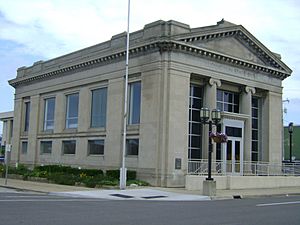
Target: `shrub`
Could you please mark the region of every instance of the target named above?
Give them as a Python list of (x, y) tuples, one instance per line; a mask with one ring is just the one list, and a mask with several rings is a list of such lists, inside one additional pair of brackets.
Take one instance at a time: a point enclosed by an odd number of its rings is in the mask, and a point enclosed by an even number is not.
[[(119, 180), (120, 176), (120, 170), (107, 170), (106, 172), (106, 176), (117, 179)], [(127, 176), (126, 174), (127, 180), (135, 180), (136, 178), (136, 171), (127, 170)]]
[(48, 180), (53, 182), (57, 184), (68, 185), (75, 185), (75, 183), (76, 183), (78, 179), (73, 174), (69, 174), (63, 173), (59, 172), (61, 173), (53, 173), (49, 174), (48, 179)]

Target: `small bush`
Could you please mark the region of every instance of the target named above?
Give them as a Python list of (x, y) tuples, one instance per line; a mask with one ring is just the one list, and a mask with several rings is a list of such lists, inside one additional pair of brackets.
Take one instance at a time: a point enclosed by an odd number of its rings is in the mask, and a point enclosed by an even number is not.
[(57, 173), (51, 173), (50, 175), (49, 173), (48, 180), (53, 182), (57, 184), (68, 185), (75, 185), (75, 184), (78, 180), (73, 174)]
[[(119, 181), (120, 177), (120, 170), (107, 170), (106, 172), (106, 176), (116, 179), (118, 179)], [(127, 176), (126, 174), (127, 180), (135, 180), (136, 178), (136, 171), (127, 170)]]

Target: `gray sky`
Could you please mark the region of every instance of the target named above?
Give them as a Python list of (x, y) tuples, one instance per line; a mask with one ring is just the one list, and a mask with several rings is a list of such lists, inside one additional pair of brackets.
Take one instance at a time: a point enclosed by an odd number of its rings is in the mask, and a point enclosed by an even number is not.
[[(45, 60), (75, 51), (110, 39), (112, 35), (126, 31), (127, 25), (127, 0), (13, 0), (0, 0), (0, 112), (13, 110), (14, 89), (8, 85), (7, 80), (15, 78), (17, 67), (32, 65), (37, 60)], [(272, 51), (281, 54), (283, 61), (293, 70), (293, 74), (283, 82), (283, 99), (289, 98), (289, 103), (284, 103), (288, 113), (284, 115), (285, 123), (292, 121), (296, 124), (300, 124), (300, 69), (300, 47), (299, 43), (300, 37), (300, 1), (295, 0), (181, 0), (131, 0), (130, 32), (142, 29), (145, 24), (159, 20), (176, 20), (188, 24), (192, 27), (198, 27), (212, 25), (223, 18), (233, 23), (242, 25), (267, 47)]]

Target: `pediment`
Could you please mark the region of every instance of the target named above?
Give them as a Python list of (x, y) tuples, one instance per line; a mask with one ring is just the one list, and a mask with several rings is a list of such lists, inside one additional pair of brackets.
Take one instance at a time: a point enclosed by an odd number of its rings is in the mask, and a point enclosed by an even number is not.
[(248, 48), (243, 44), (242, 45), (241, 41), (234, 37), (227, 37), (225, 38), (213, 39), (205, 41), (194, 41), (192, 44), (198, 47), (204, 48), (205, 49), (210, 50), (231, 56), (232, 56), (239, 59), (249, 61), (254, 63), (263, 65), (267, 66), (271, 66), (266, 62), (265, 62), (256, 54)]
[(177, 40), (190, 45), (222, 54), (233, 57), (240, 60), (260, 65), (264, 67), (273, 68), (288, 74), (291, 74), (292, 70), (284, 63), (281, 60), (280, 55), (272, 52), (267, 48), (242, 26), (240, 25), (234, 25), (226, 23), (225, 27), (214, 26), (213, 28), (207, 28), (203, 30), (192, 30), (190, 34), (180, 36)]

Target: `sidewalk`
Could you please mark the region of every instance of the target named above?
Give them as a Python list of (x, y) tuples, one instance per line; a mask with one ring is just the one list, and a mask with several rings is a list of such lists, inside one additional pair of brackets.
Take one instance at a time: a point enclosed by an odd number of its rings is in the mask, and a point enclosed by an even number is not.
[(183, 188), (172, 188), (150, 187), (129, 187), (125, 190), (113, 189), (108, 190), (106, 189), (99, 189), (74, 186), (61, 185), (28, 181), (13, 179), (7, 179), (7, 185), (5, 185), (5, 179), (0, 178), (0, 187), (16, 189), (22, 191), (29, 191), (45, 193), (49, 193), (54, 195), (58, 195), (78, 197), (99, 198), (123, 200), (127, 199), (140, 200), (162, 200), (179, 201), (177, 200), (186, 201), (195, 201), (215, 199), (222, 199), (243, 198), (264, 196), (285, 195), (300, 195), (300, 187), (279, 188), (267, 189), (256, 189), (234, 190), (217, 190), (217, 196), (211, 198), (203, 195), (197, 191), (189, 191)]

